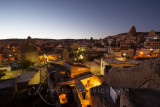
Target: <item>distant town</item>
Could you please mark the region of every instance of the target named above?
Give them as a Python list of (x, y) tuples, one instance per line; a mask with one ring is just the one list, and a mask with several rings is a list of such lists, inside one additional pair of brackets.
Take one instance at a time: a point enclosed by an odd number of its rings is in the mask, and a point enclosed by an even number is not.
[(136, 32), (136, 27), (132, 26), (128, 32), (111, 36), (105, 38), (95, 39), (92, 37), (89, 39), (47, 39), (33, 38), (29, 36), (24, 39), (4, 39), (0, 40), (0, 94), (1, 106), (14, 107), (18, 106), (23, 107), (40, 106), (44, 107), (48, 106), (61, 107), (152, 107), (159, 107), (160, 105), (160, 58), (160, 33), (153, 30), (146, 32)]

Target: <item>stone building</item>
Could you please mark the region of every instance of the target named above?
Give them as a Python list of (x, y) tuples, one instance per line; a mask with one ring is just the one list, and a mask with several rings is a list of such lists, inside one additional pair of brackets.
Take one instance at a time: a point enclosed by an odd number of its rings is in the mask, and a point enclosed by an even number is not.
[(153, 30), (151, 30), (148, 34), (146, 38), (155, 39), (157, 39), (159, 35), (158, 33), (157, 33)]
[(144, 47), (146, 48), (159, 49), (160, 49), (160, 40), (158, 39), (152, 39), (154, 40), (149, 40), (144, 42)]
[(160, 66), (160, 59), (151, 59), (153, 60), (148, 60), (144, 62), (133, 67), (119, 68), (114, 68), (109, 69), (109, 72), (105, 71), (104, 73), (104, 77), (105, 83), (110, 85), (115, 88), (119, 89), (124, 88), (135, 88), (133, 89), (140, 88), (144, 88), (153, 89), (157, 90), (160, 89), (160, 70), (159, 72)]
[(71, 62), (63, 62), (63, 66), (67, 68), (69, 70), (71, 77), (71, 78), (76, 77), (82, 74), (89, 73), (90, 72), (90, 68), (84, 65), (80, 64), (75, 64)]
[(123, 50), (128, 50), (130, 47), (130, 42), (121, 42), (120, 45), (120, 49)]
[(113, 58), (109, 59), (101, 58), (100, 72), (101, 75), (104, 75), (105, 70), (104, 72), (106, 64), (108, 67), (109, 65), (113, 67), (118, 67), (123, 68), (121, 67), (135, 66), (137, 63), (133, 61), (135, 60), (130, 60), (134, 62), (132, 62), (128, 61), (122, 61), (114, 59)]
[(113, 92), (113, 90), (110, 86), (106, 84), (102, 84), (102, 85), (95, 87), (91, 88), (90, 91), (89, 99), (89, 103), (91, 107), (119, 107), (119, 104), (117, 99), (113, 99), (117, 96), (115, 92), (114, 90)]

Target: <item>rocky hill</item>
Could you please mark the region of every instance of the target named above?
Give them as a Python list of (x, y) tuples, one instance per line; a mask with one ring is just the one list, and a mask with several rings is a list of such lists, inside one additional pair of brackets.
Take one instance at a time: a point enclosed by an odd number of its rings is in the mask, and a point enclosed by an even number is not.
[(151, 30), (150, 32), (136, 32), (136, 30), (135, 26), (132, 26), (129, 32), (119, 34), (111, 36), (109, 36), (103, 39), (104, 41), (108, 39), (112, 39), (123, 38), (134, 37), (145, 36), (143, 37), (152, 36), (157, 36), (155, 35), (160, 36), (160, 32), (156, 32), (155, 30)]

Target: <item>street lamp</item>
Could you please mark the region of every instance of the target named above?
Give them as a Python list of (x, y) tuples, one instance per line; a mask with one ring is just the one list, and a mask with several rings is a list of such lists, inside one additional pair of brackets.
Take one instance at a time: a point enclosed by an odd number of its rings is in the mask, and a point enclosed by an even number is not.
[(126, 53), (123, 53), (123, 56), (126, 56)]

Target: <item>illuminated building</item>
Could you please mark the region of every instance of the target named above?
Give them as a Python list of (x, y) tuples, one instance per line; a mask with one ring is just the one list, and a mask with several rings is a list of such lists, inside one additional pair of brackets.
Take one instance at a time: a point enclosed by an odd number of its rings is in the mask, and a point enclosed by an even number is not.
[(68, 102), (66, 95), (67, 94), (61, 94), (60, 96), (59, 94), (60, 103), (63, 104)]
[(40, 55), (39, 58), (41, 63), (45, 63), (55, 61), (62, 56), (58, 55), (60, 54), (42, 54), (44, 55)]
[[(52, 87), (55, 87), (54, 84), (56, 85), (56, 89), (62, 91), (56, 92), (59, 99), (61, 105), (65, 105), (72, 104), (73, 102), (73, 106), (76, 102), (76, 104), (80, 104), (83, 107), (89, 105), (89, 89), (93, 87), (101, 85), (102, 81), (100, 78), (101, 77), (94, 76), (94, 75), (90, 73), (90, 69), (87, 67), (83, 65), (70, 63), (68, 62), (64, 62), (63, 65), (53, 64), (50, 63), (50, 64), (48, 68), (47, 74), (48, 82), (49, 89), (55, 89)], [(69, 90), (67, 89), (71, 90), (67, 92), (61, 90), (67, 90), (65, 89)], [(55, 94), (55, 92), (50, 92), (52, 93), (51, 95)], [(72, 98), (72, 103), (71, 101)]]
[(154, 39), (156, 40), (150, 40), (145, 42), (144, 45), (145, 48), (149, 48), (156, 49), (160, 49), (160, 40), (158, 39)]
[(86, 65), (79, 64), (75, 64), (71, 62), (63, 62), (63, 65), (69, 70), (71, 74), (71, 78), (74, 77), (79, 76), (81, 74), (85, 73), (89, 73), (90, 72), (90, 68), (85, 66)]
[(142, 49), (144, 48), (141, 49), (136, 51), (136, 56), (135, 54), (134, 59), (138, 59), (139, 58), (143, 59), (148, 58), (157, 58), (159, 55), (159, 51), (160, 53), (159, 49), (155, 49), (149, 48), (151, 49), (144, 49), (146, 48)]
[[(100, 74), (103, 75), (104, 75), (105, 66), (107, 65), (111, 65), (113, 67), (121, 67), (130, 66), (134, 66), (139, 63), (140, 62), (134, 60), (126, 61), (122, 61), (118, 60), (111, 58), (113, 59), (109, 59), (101, 58), (101, 67), (100, 65), (101, 70)], [(138, 62), (138, 63), (137, 63), (137, 62)]]

